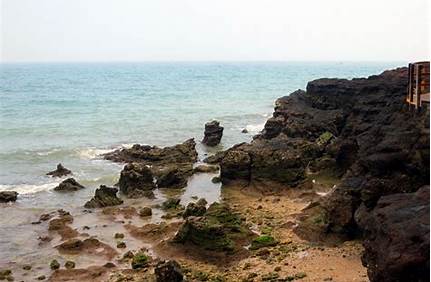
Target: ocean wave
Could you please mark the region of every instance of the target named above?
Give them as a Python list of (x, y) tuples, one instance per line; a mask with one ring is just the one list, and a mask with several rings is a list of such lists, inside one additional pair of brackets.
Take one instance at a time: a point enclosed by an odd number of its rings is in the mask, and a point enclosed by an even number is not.
[(61, 182), (59, 180), (58, 182), (54, 182), (41, 184), (20, 184), (8, 185), (0, 184), (0, 191), (15, 191), (22, 195), (23, 194), (32, 194), (40, 192), (52, 190), (55, 187)]
[(111, 151), (115, 150), (114, 148), (108, 149), (103, 149), (91, 147), (90, 148), (78, 149), (76, 149), (76, 152), (78, 156), (82, 159), (95, 159), (100, 157), (100, 155), (111, 152)]
[(260, 123), (262, 124), (252, 124), (248, 125), (245, 127), (249, 133), (258, 133), (262, 131), (264, 127), (265, 123)]

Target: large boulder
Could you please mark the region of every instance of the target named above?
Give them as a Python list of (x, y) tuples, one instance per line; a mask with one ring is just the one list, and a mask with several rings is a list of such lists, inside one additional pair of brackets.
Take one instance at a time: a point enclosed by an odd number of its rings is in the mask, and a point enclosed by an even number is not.
[(194, 216), (188, 217), (172, 240), (175, 243), (180, 243), (184, 244), (189, 243), (206, 250), (221, 252), (232, 252), (241, 247), (238, 241), (246, 241), (251, 238), (252, 234), (250, 230), (246, 227), (239, 215), (235, 213), (225, 204), (213, 203), (210, 206), (203, 216), (198, 217)]
[(65, 168), (60, 162), (57, 166), (56, 170), (51, 171), (46, 174), (47, 175), (54, 177), (60, 177), (65, 176), (72, 173), (70, 169)]
[(167, 260), (169, 261), (162, 261), (157, 264), (154, 270), (156, 278), (156, 282), (180, 282), (184, 280), (183, 278), (183, 274), (181, 268), (181, 267), (176, 261), (172, 260)]
[(119, 185), (121, 192), (130, 197), (146, 196), (152, 193), (148, 192), (157, 186), (163, 188), (182, 188), (186, 186), (188, 178), (193, 174), (193, 165), (197, 160), (197, 152), (195, 148), (196, 144), (192, 138), (180, 144), (173, 146), (161, 148), (153, 146), (135, 144), (132, 148), (126, 149), (120, 149), (104, 155), (104, 158), (110, 160), (118, 162), (128, 162), (121, 173)]
[(132, 197), (142, 196), (143, 192), (151, 190), (155, 188), (155, 186), (153, 178), (153, 174), (150, 168), (143, 164), (139, 163), (130, 163), (125, 165), (123, 169), (120, 174), (119, 185), (120, 191), (125, 195)]
[(429, 186), (424, 186), (414, 193), (403, 193), (384, 196), (378, 200), (377, 204), (374, 209), (368, 210), (363, 204), (356, 214), (357, 221), (364, 231), (365, 235), (364, 245), (365, 249), (362, 259), (363, 263), (368, 269), (368, 274), (371, 281), (387, 282), (392, 281), (429, 281), (430, 265), (430, 230), (429, 226), (430, 220), (430, 201), (429, 203), (430, 193)]
[(119, 205), (123, 203), (123, 201), (117, 197), (117, 195), (118, 189), (116, 188), (108, 187), (104, 185), (101, 185), (100, 188), (96, 189), (94, 197), (83, 206), (86, 208), (101, 208), (111, 206)]
[(212, 121), (205, 124), (204, 139), (203, 137), (202, 143), (208, 146), (215, 146), (219, 144), (221, 140), (223, 133), (224, 128), (220, 125), (218, 121)]
[(60, 183), (59, 185), (54, 188), (55, 191), (64, 192), (69, 192), (76, 191), (82, 189), (86, 188), (85, 187), (77, 182), (74, 178), (68, 178)]
[(136, 144), (129, 148), (119, 149), (103, 155), (105, 159), (117, 162), (124, 162), (128, 163), (135, 162), (155, 166), (162, 166), (169, 165), (174, 163), (178, 164), (185, 163), (194, 163), (197, 159), (197, 152), (195, 148), (196, 144), (194, 139), (189, 139), (182, 143), (168, 147), (161, 148), (154, 146)]
[(162, 168), (156, 171), (154, 168), (157, 180), (156, 183), (159, 188), (182, 188), (186, 186), (188, 179), (193, 173), (193, 168), (192, 164), (177, 165), (173, 164)]
[(0, 203), (13, 202), (15, 202), (17, 199), (18, 193), (14, 191), (1, 191), (0, 194)]

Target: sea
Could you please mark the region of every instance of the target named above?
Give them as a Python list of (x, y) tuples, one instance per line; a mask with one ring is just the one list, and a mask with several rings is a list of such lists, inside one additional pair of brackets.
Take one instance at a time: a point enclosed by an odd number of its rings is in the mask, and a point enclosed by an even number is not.
[[(77, 210), (94, 194), (94, 190), (101, 184), (112, 185), (117, 182), (122, 165), (103, 160), (101, 154), (137, 143), (162, 146), (178, 144), (190, 138), (195, 138), (200, 160), (217, 150), (224, 150), (237, 143), (251, 141), (253, 136), (261, 131), (266, 121), (272, 114), (275, 100), (298, 89), (305, 89), (308, 81), (323, 77), (342, 78), (367, 77), (395, 67), (405, 66), (404, 62), (173, 62), (140, 63), (0, 63), (0, 191), (13, 190), (19, 193), (17, 203), (0, 204), (0, 251), (5, 261), (31, 254), (35, 244), (25, 244), (30, 238), (23, 234), (40, 213), (56, 209)], [(57, 193), (52, 190), (63, 178), (57, 179), (46, 176), (59, 162), (73, 172), (73, 178), (88, 188), (81, 192), (69, 194)], [(205, 123), (217, 119), (224, 128), (222, 143), (216, 148), (207, 148), (201, 144)], [(184, 193), (190, 197), (200, 193), (205, 196), (212, 185), (209, 181), (197, 178), (191, 188)], [(245, 128), (249, 133), (241, 133)]]

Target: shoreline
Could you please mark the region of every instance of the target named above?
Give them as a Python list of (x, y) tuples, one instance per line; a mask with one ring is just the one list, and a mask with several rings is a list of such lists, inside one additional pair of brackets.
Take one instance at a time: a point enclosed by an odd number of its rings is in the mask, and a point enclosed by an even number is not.
[[(400, 69), (362, 80), (317, 80), (309, 83), (307, 90), (277, 100), (273, 116), (267, 120), (263, 132), (253, 137), (253, 141), (236, 145), (223, 151), (215, 149), (214, 162), (220, 169), (221, 184), (211, 182), (218, 173), (196, 173), (192, 170), (206, 157), (193, 146), (193, 151), (184, 150), (183, 144), (162, 148), (140, 145), (107, 153), (123, 164), (141, 162), (140, 166), (134, 165), (129, 172), (126, 165), (121, 173), (119, 184), (125, 202), (121, 205), (93, 210), (81, 207), (65, 210), (72, 215), (49, 210), (50, 220), (31, 225), (32, 219), (20, 224), (42, 236), (48, 236), (51, 240), (41, 243), (46, 256), (43, 262), (30, 261), (23, 258), (15, 263), (9, 262), (2, 268), (10, 268), (15, 280), (37, 277), (57, 281), (67, 281), (69, 275), (79, 275), (81, 281), (120, 281), (117, 279), (154, 279), (153, 270), (158, 268), (162, 259), (174, 259), (180, 263), (183, 273), (192, 281), (275, 281), (279, 279), (310, 281), (368, 281), (361, 259), (362, 252), (370, 252), (370, 246), (364, 249), (356, 237), (350, 234), (350, 214), (342, 214), (349, 221), (344, 225), (333, 218), (330, 210), (341, 206), (324, 206), (328, 203), (338, 203), (337, 198), (332, 202), (330, 198), (343, 188), (356, 161), (331, 155), (331, 148), (350, 136), (354, 130), (343, 132), (347, 125), (339, 126), (339, 122), (354, 121), (353, 127), (360, 129), (362, 120), (348, 114), (342, 119), (333, 120), (332, 115), (344, 115), (343, 109), (331, 95), (343, 91), (367, 95), (370, 82), (384, 89), (377, 93), (386, 99), (403, 86), (401, 81), (394, 86), (372, 80), (379, 78), (396, 82), (403, 73)], [(184, 245), (173, 244), (172, 240), (188, 223), (199, 236), (206, 236), (196, 219), (208, 224), (214, 220), (209, 212), (214, 207), (213, 202), (220, 202), (229, 206), (225, 216), (238, 218), (235, 228), (242, 231), (231, 230), (221, 220), (216, 230), (224, 235), (223, 240), (232, 241), (234, 253), (204, 250), (208, 260), (197, 256), (203, 248), (186, 234)], [(183, 212), (200, 198), (207, 198), (206, 213), (183, 219)], [(57, 253), (57, 249), (71, 240), (78, 240), (85, 246), (68, 254)], [(141, 268), (132, 271), (129, 265), (140, 251), (150, 260)], [(144, 185), (149, 185), (145, 190), (154, 191), (155, 199), (135, 198), (130, 191), (135, 192)], [(276, 242), (254, 250), (249, 247), (263, 236), (271, 237)], [(166, 185), (177, 185), (179, 181), (186, 180), (186, 186), (159, 189), (152, 187), (167, 179)], [(182, 207), (177, 203), (174, 208), (163, 211), (164, 201), (179, 197)], [(54, 219), (65, 220), (58, 231), (47, 231)], [(61, 261), (61, 270), (49, 271), (49, 263), (53, 258)], [(140, 216), (142, 207), (151, 207), (154, 214), (148, 218)], [(64, 269), (62, 264), (71, 259), (76, 263), (76, 269)], [(317, 241), (300, 236), (303, 231), (318, 235)], [(369, 114), (375, 105), (358, 104)], [(328, 234), (341, 240), (335, 244), (328, 244)], [(139, 185), (127, 173), (138, 173)], [(135, 257), (122, 258), (130, 249), (135, 253)], [(216, 262), (225, 254), (230, 262), (222, 261), (222, 266)], [(355, 110), (355, 103), (349, 101), (350, 97), (342, 99)], [(123, 233), (124, 241), (114, 238), (115, 233)], [(110, 254), (104, 257), (98, 254), (100, 248)], [(142, 178), (143, 173), (151, 173), (150, 181)], [(346, 156), (357, 153), (347, 147)], [(42, 211), (34, 211), (33, 215), (36, 219)], [(338, 145), (336, 152), (342, 152), (344, 147)], [(86, 191), (85, 197), (90, 198), (92, 191)], [(21, 269), (27, 264), (31, 265), (30, 270)], [(218, 238), (209, 244), (221, 243)], [(306, 96), (313, 91), (318, 96)], [(7, 209), (20, 204), (8, 204)], [(118, 247), (122, 241), (127, 248)], [(370, 277), (376, 274), (368, 269)], [(364, 132), (373, 131), (366, 127)], [(349, 198), (348, 203), (356, 201)], [(207, 191), (201, 187), (210, 187)], [(115, 264), (108, 267), (106, 263)]]

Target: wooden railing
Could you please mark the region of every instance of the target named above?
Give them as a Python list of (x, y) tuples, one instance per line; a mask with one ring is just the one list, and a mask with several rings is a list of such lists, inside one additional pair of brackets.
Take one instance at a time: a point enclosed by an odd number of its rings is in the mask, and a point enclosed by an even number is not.
[(409, 64), (408, 77), (408, 86), (407, 97), (406, 101), (411, 105), (415, 106), (415, 108), (420, 108), (423, 103), (430, 103), (430, 62), (418, 62)]

